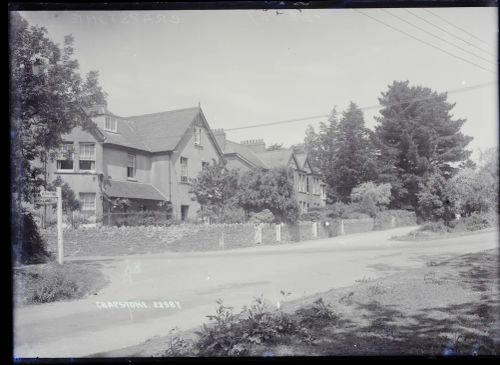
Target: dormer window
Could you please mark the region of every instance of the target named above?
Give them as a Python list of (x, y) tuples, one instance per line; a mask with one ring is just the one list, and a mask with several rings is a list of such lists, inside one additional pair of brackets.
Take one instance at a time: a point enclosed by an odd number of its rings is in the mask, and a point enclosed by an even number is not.
[(195, 127), (194, 132), (194, 144), (198, 146), (202, 146), (201, 145), (202, 127)]
[(105, 129), (106, 131), (117, 132), (117, 119), (115, 118), (106, 116), (105, 119)]

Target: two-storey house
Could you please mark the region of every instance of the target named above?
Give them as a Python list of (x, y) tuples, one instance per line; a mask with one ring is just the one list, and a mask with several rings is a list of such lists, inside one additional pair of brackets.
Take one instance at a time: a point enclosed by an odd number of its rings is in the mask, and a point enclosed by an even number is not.
[(114, 114), (107, 109), (106, 104), (95, 107), (92, 119), (97, 126), (88, 132), (76, 127), (70, 134), (63, 136), (64, 142), (60, 155), (49, 170), (49, 178), (55, 179), (58, 175), (73, 189), (82, 204), (82, 211), (92, 218), (99, 217), (110, 209), (106, 202), (118, 198), (127, 199), (130, 203), (130, 210), (155, 210), (163, 204), (170, 202), (173, 216), (181, 220), (194, 219), (200, 206), (190, 191), (190, 181), (208, 164), (222, 156), (222, 152), (200, 107), (196, 107), (143, 115), (123, 117)]
[(308, 159), (307, 152), (293, 148), (287, 149), (267, 150), (265, 142), (261, 139), (242, 141), (240, 144), (226, 139), (226, 135), (223, 129), (215, 129), (213, 132), (224, 153), (224, 157), (227, 161), (228, 168), (238, 169), (242, 172), (258, 168), (268, 169), (276, 167), (287, 167), (293, 170), (293, 183), (298, 202), (302, 212), (306, 212), (313, 207), (321, 207), (326, 205), (326, 200), (325, 185), (322, 181), (319, 173), (313, 169)]

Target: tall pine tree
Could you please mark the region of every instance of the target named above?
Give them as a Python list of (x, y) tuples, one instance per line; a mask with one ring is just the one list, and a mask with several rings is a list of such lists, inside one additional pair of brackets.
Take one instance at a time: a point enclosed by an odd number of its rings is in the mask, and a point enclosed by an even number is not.
[(362, 112), (355, 103), (351, 103), (347, 111), (342, 114), (340, 121), (334, 108), (327, 123), (321, 123), (317, 134), (311, 126), (306, 131), (305, 144), (312, 163), (322, 174), (327, 186), (327, 195), (330, 202), (341, 201), (348, 202), (352, 188), (363, 182), (374, 180), (376, 169), (374, 155), (374, 149), (370, 137), (371, 131), (365, 127)]
[(467, 160), (471, 152), (464, 148), (473, 139), (462, 134), (460, 130), (465, 121), (464, 119), (453, 119), (451, 112), (455, 104), (447, 103), (447, 94), (434, 92), (429, 88), (418, 86), (410, 86), (408, 81), (400, 82), (394, 81), (378, 100), (383, 107), (380, 117), (376, 117), (377, 123), (374, 140), (377, 146), (380, 173), (379, 179), (385, 182), (390, 182), (393, 187), (393, 202), (396, 207), (402, 207), (411, 206), (418, 211), (418, 196), (419, 188), (425, 181), (430, 174), (440, 173), (445, 179), (451, 177), (456, 169), (452, 164)]
[(330, 202), (336, 200), (336, 191), (330, 188), (334, 182), (334, 167), (336, 155), (336, 136), (338, 124), (338, 113), (334, 107), (326, 123), (320, 122), (319, 131), (317, 134), (313, 127), (309, 126), (306, 131), (306, 135), (304, 140), (309, 159), (314, 168), (322, 174), (323, 181), (327, 183), (327, 196)]
[(336, 157), (333, 167), (331, 183), (339, 200), (346, 202), (349, 201), (351, 192), (353, 188), (361, 183), (375, 179), (376, 169), (375, 162), (373, 158), (372, 145), (370, 137), (370, 132), (365, 126), (362, 110), (355, 103), (351, 102), (348, 109), (344, 111), (341, 119), (338, 124), (336, 136)]

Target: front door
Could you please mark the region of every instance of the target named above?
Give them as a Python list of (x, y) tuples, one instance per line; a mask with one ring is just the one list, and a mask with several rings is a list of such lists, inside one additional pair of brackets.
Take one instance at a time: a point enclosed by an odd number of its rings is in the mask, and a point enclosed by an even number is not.
[(186, 221), (188, 217), (188, 215), (189, 205), (181, 205), (181, 221)]

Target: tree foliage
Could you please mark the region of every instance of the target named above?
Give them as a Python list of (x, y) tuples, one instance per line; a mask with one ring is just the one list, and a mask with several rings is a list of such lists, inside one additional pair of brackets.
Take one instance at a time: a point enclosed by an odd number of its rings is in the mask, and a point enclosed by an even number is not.
[(310, 157), (311, 162), (322, 174), (327, 186), (327, 194), (330, 202), (335, 201), (347, 202), (353, 187), (361, 183), (374, 179), (376, 175), (376, 167), (372, 152), (371, 133), (365, 126), (362, 112), (356, 104), (352, 102), (340, 119), (335, 108), (332, 112), (327, 123), (321, 123), (317, 134), (310, 125), (306, 131), (305, 145)]
[(80, 201), (76, 197), (74, 192), (68, 184), (62, 180), (63, 179), (59, 176), (49, 185), (47, 190), (54, 191), (56, 187), (61, 187), (62, 204), (62, 208), (65, 213), (69, 214), (80, 209), (81, 207)]
[(353, 188), (363, 182), (369, 181), (375, 179), (376, 168), (371, 148), (370, 132), (365, 126), (362, 112), (356, 104), (351, 102), (349, 107), (343, 114), (338, 126), (335, 141), (337, 150), (336, 155), (335, 162), (333, 166), (334, 170), (331, 179), (336, 190), (339, 200), (344, 201), (348, 201)]
[(284, 167), (266, 170), (262, 169), (248, 171), (242, 175), (238, 197), (238, 204), (248, 212), (258, 212), (269, 209), (277, 219), (283, 222), (295, 223), (298, 219), (299, 213), (299, 207), (295, 195), (291, 171)]
[[(431, 187), (441, 179), (434, 175), (440, 175), (446, 179), (452, 176), (456, 169), (452, 164), (467, 160), (470, 154), (465, 148), (472, 138), (462, 134), (460, 130), (465, 121), (464, 119), (453, 119), (451, 111), (455, 105), (447, 102), (447, 93), (438, 93), (428, 88), (417, 86), (410, 86), (409, 81), (399, 82), (395, 81), (379, 98), (379, 102), (384, 107), (380, 111), (380, 116), (376, 118), (378, 124), (375, 131), (374, 143), (377, 147), (377, 155), (379, 159), (379, 180), (391, 183), (393, 189), (394, 205), (401, 207), (412, 205), (417, 211), (427, 211), (428, 205), (419, 210), (419, 201), (425, 201), (429, 204), (430, 199), (424, 199), (424, 195), (430, 198)], [(421, 186), (428, 188), (419, 196)]]
[(33, 215), (27, 209), (14, 209), (12, 213), (13, 217), (11, 227), (11, 234), (13, 261), (18, 264), (28, 265), (29, 264), (40, 264), (50, 260), (51, 256), (47, 249), (47, 244), (39, 232)]
[(427, 174), (426, 177), (419, 182), (418, 189), (416, 196), (418, 206), (417, 213), (419, 217), (427, 221), (430, 220), (443, 220), (447, 222), (454, 218), (454, 209), (446, 194), (446, 186), (447, 182), (444, 176), (438, 172)]
[(360, 203), (363, 212), (373, 216), (380, 210), (386, 207), (391, 202), (391, 185), (388, 183), (378, 185), (372, 182), (366, 182), (368, 183), (363, 183), (354, 188), (351, 193), (351, 201), (355, 203)]
[(497, 149), (488, 149), (482, 156), (479, 167), (475, 169), (471, 168), (463, 168), (448, 181), (446, 189), (446, 196), (458, 213), (465, 216), (469, 216), (474, 213), (483, 213), (489, 211), (497, 211), (498, 207), (498, 164)]
[(38, 192), (41, 185), (45, 183), (43, 164), (54, 157), (53, 152), (62, 144), (61, 136), (71, 131), (74, 127), (80, 126), (87, 130), (95, 126), (84, 111), (93, 104), (104, 102), (106, 97), (98, 82), (98, 73), (94, 71), (88, 73), (84, 81), (80, 75), (78, 61), (72, 57), (74, 52), (72, 36), (66, 36), (62, 47), (50, 40), (44, 27), (31, 26), (17, 12), (12, 12), (10, 19), (11, 34), (10, 41), (11, 58), (10, 67), (11, 74), (10, 97), (12, 142), (13, 188), (25, 201), (29, 201)]
[(214, 160), (213, 164), (209, 165), (200, 172), (192, 184), (191, 191), (195, 196), (197, 200), (206, 214), (213, 217), (223, 217), (225, 210), (235, 206), (239, 183), (239, 175), (238, 170), (228, 169), (226, 160), (221, 159), (217, 161)]

